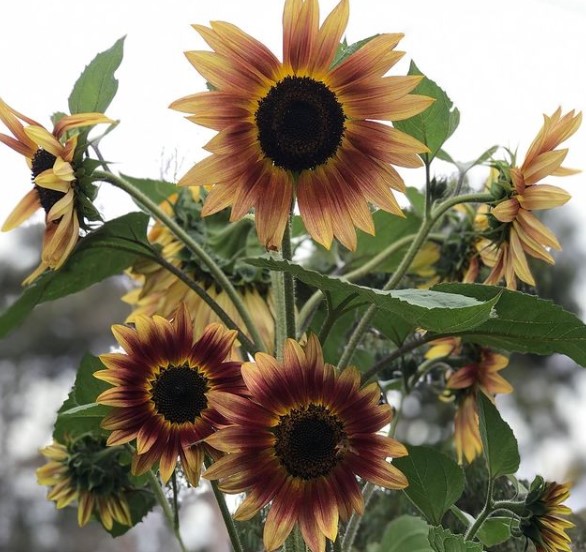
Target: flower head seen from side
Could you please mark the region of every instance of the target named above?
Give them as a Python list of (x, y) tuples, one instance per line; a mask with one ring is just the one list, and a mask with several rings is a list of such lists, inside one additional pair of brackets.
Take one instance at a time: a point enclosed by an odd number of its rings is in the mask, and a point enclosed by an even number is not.
[(40, 266), (22, 282), (28, 285), (47, 269), (58, 269), (66, 260), (78, 241), (80, 228), (84, 223), (84, 207), (87, 212), (92, 196), (84, 202), (84, 192), (91, 196), (93, 192), (91, 187), (82, 186), (82, 182), (78, 177), (78, 170), (82, 168), (82, 149), (86, 147), (78, 143), (78, 135), (74, 131), (82, 127), (88, 127), (101, 123), (114, 122), (101, 113), (83, 113), (62, 116), (50, 132), (40, 124), (16, 111), (0, 99), (0, 119), (11, 132), (13, 136), (0, 134), (0, 141), (25, 157), (32, 174), (33, 188), (20, 201), (3, 224), (2, 231), (8, 231), (19, 226), (41, 208), (45, 211), (45, 225)]
[(220, 489), (228, 493), (246, 492), (247, 496), (235, 513), (235, 519), (248, 520), (264, 506), (271, 503), (264, 529), (264, 545), (269, 552), (281, 546), (297, 523), (311, 552), (324, 552), (327, 538), (333, 541), (337, 535), (339, 519), (348, 520), (352, 512), (363, 513), (364, 504), (356, 476), (391, 489), (402, 489), (408, 485), (404, 474), (388, 462), (387, 458), (407, 455), (406, 448), (397, 441), (378, 433), (392, 418), (391, 406), (380, 403), (380, 389), (376, 383), (360, 388), (360, 375), (356, 369), (350, 367), (339, 374), (333, 366), (324, 362), (320, 343), (314, 335), (310, 335), (305, 349), (292, 339), (286, 341), (282, 363), (266, 353), (257, 353), (254, 363), (243, 363), (242, 374), (251, 398), (236, 397), (223, 393), (216, 394), (210, 401), (226, 416), (231, 425), (216, 432), (207, 439), (208, 443), (227, 454), (206, 470), (205, 478), (220, 480)]
[[(255, 232), (250, 231), (250, 221), (242, 221), (236, 224), (229, 224), (223, 212), (204, 219), (200, 217), (201, 201), (196, 190), (192, 188), (184, 188), (161, 203), (161, 208), (171, 216), (221, 263), (225, 273), (235, 287), (258, 329), (268, 352), (274, 350), (275, 328), (273, 295), (268, 271), (243, 265), (239, 260), (253, 254), (248, 250)], [(200, 336), (207, 324), (220, 322), (219, 318), (203, 299), (184, 282), (154, 260), (139, 259), (127, 273), (140, 285), (124, 295), (123, 300), (132, 305), (133, 310), (125, 322), (132, 323), (139, 315), (170, 317), (180, 304), (184, 303), (191, 314), (194, 324), (194, 336)], [(162, 258), (187, 275), (208, 293), (241, 329), (245, 332), (245, 324), (227, 293), (218, 286), (198, 257), (194, 255), (162, 224), (156, 221), (149, 233), (149, 241), (159, 248)]]
[(566, 533), (567, 529), (574, 527), (573, 523), (564, 518), (572, 513), (570, 508), (562, 504), (570, 495), (569, 484), (560, 484), (556, 482), (547, 482), (538, 476), (533, 482), (526, 500), (528, 514), (521, 522), (521, 532), (534, 543), (537, 552), (568, 552), (572, 551), (570, 538)]
[(94, 376), (114, 386), (98, 395), (97, 403), (115, 407), (102, 421), (102, 428), (112, 431), (107, 440), (108, 445), (120, 445), (136, 440), (136, 452), (132, 461), (132, 471), (136, 476), (145, 473), (158, 461), (161, 479), (166, 483), (171, 477), (179, 457), (188, 481), (195, 487), (198, 483), (205, 452), (214, 452), (202, 441), (226, 421), (210, 401), (218, 391), (231, 397), (243, 394), (246, 390), (240, 374), (240, 363), (226, 360), (236, 336), (236, 332), (227, 330), (218, 324), (210, 324), (196, 342), (193, 338), (193, 324), (184, 306), (177, 310), (172, 322), (159, 316), (137, 316), (134, 328), (116, 324), (112, 329), (115, 337), (126, 353), (110, 353), (99, 356), (108, 369), (97, 371)]
[(449, 376), (446, 383), (448, 397), (454, 397), (456, 404), (456, 412), (454, 422), (454, 439), (457, 456), (460, 463), (465, 460), (470, 463), (481, 454), (483, 449), (480, 433), (477, 400), (477, 395), (480, 391), (493, 400), (498, 393), (506, 394), (511, 393), (514, 388), (498, 373), (508, 365), (508, 358), (485, 347), (462, 343), (460, 338), (453, 337), (436, 340), (426, 354), (426, 358), (448, 358), (452, 356), (458, 356), (464, 364)]
[(254, 208), (259, 242), (270, 249), (279, 249), (292, 204), (296, 198), (306, 228), (314, 240), (329, 248), (334, 237), (351, 250), (356, 248), (356, 228), (372, 234), (374, 229), (368, 203), (372, 203), (389, 212), (401, 215), (401, 210), (391, 190), (405, 190), (403, 181), (393, 166), (417, 167), (422, 164), (417, 154), (429, 151), (422, 143), (386, 123), (409, 118), (423, 111), (432, 103), (432, 99), (410, 93), (422, 79), (418, 76), (384, 76), (405, 53), (394, 50), (403, 34), (381, 34), (371, 39), (357, 51), (339, 61), (336, 56), (349, 16), (349, 0), (341, 0), (320, 26), (318, 0), (285, 0), (283, 19), (283, 62), (279, 61), (264, 45), (235, 26), (225, 22), (212, 22), (210, 27), (193, 25), (213, 51), (190, 51), (185, 54), (193, 66), (211, 85), (212, 90), (185, 97), (174, 102), (171, 108), (190, 114), (188, 120), (219, 132), (204, 148), (212, 154), (195, 165), (180, 181), (180, 185), (213, 185), (204, 207), (204, 216), (231, 206), (231, 220), (238, 220)]
[(87, 435), (74, 440), (69, 440), (64, 444), (55, 441), (41, 450), (41, 454), (49, 461), (36, 471), (38, 484), (50, 487), (47, 499), (54, 501), (59, 510), (77, 500), (78, 506), (78, 522), (80, 526), (87, 525), (93, 513), (98, 518), (107, 530), (112, 530), (114, 522), (127, 526), (132, 526), (131, 514), (126, 494), (133, 488), (129, 479), (130, 471), (128, 466), (120, 462), (120, 456), (127, 452), (121, 447), (111, 449), (104, 454), (106, 447), (104, 440)]
[(567, 176), (579, 172), (562, 166), (569, 149), (555, 149), (577, 131), (581, 123), (582, 115), (572, 110), (564, 115), (559, 108), (550, 116), (544, 116), (544, 123), (529, 149), (521, 166), (517, 166), (513, 158), (511, 163), (495, 162), (494, 180), (489, 187), (497, 200), (497, 204), (486, 212), (488, 229), (485, 237), (479, 241), (478, 248), (483, 262), (492, 269), (485, 283), (495, 284), (504, 279), (508, 288), (516, 289), (516, 278), (532, 286), (536, 285), (528, 263), (527, 255), (554, 265), (554, 259), (548, 249), (560, 250), (561, 246), (553, 233), (535, 216), (534, 212), (558, 207), (566, 203), (571, 197), (564, 189), (540, 181), (549, 176)]

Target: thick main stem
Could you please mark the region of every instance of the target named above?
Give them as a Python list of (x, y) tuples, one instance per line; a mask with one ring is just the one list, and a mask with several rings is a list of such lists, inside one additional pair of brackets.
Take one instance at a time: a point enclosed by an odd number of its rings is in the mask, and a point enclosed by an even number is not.
[(235, 525), (232, 517), (229, 511), (223, 494), (219, 489), (217, 481), (210, 481), (212, 488), (215, 497), (223, 519), (231, 542), (232, 546), (234, 552), (245, 552), (243, 548)]
[[(295, 284), (293, 275), (285, 271), (283, 275), (284, 281), (285, 319), (286, 337), (295, 339), (296, 335), (295, 308)], [(291, 214), (290, 216), (284, 234), (282, 246), (282, 255), (284, 260), (292, 261), (291, 226)]]
[(162, 223), (193, 253), (207, 266), (214, 279), (229, 296), (243, 321), (258, 350), (264, 350), (263, 340), (258, 330), (238, 293), (226, 275), (207, 253), (181, 226), (170, 217), (155, 203), (147, 196), (122, 177), (107, 172), (95, 171), (93, 176), (99, 180), (110, 183), (126, 192), (147, 210), (154, 217)]

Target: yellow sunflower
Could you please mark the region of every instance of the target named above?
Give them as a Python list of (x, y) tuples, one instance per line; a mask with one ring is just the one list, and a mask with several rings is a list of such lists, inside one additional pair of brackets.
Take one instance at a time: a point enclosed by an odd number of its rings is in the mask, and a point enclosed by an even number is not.
[(492, 269), (486, 280), (487, 284), (497, 284), (504, 279), (508, 288), (516, 289), (516, 278), (534, 287), (535, 281), (528, 264), (527, 255), (554, 264), (549, 248), (560, 250), (561, 246), (555, 236), (532, 212), (540, 210), (551, 209), (565, 204), (571, 197), (566, 191), (556, 186), (539, 182), (547, 176), (567, 176), (579, 172), (561, 166), (569, 149), (555, 149), (564, 141), (573, 135), (579, 128), (582, 118), (581, 113), (576, 114), (573, 110), (563, 115), (559, 108), (550, 116), (544, 116), (544, 124), (530, 146), (523, 163), (520, 167), (499, 162), (495, 166), (496, 179), (491, 186), (500, 201), (492, 209), (486, 209), (489, 229), (487, 236), (479, 241), (477, 246), (484, 263)]
[(131, 489), (129, 481), (129, 468), (120, 463), (119, 456), (124, 452), (123, 448), (113, 449), (110, 454), (104, 455), (105, 443), (90, 436), (85, 436), (64, 445), (56, 441), (39, 451), (49, 462), (36, 470), (38, 484), (50, 487), (47, 498), (55, 502), (58, 509), (63, 508), (77, 499), (78, 505), (78, 522), (80, 526), (86, 525), (94, 513), (107, 530), (111, 530), (114, 522), (127, 526), (132, 526), (131, 512), (125, 493)]
[(11, 132), (13, 136), (0, 134), (0, 141), (24, 156), (31, 172), (34, 187), (20, 201), (3, 224), (1, 231), (8, 231), (19, 226), (41, 208), (45, 211), (45, 227), (40, 264), (36, 270), (24, 280), (23, 284), (29, 284), (47, 269), (58, 269), (65, 261), (76, 244), (79, 237), (80, 219), (76, 170), (79, 168), (74, 160), (78, 146), (77, 135), (70, 132), (75, 129), (113, 121), (100, 113), (84, 113), (63, 116), (55, 125), (52, 133), (38, 123), (13, 109), (0, 99), (0, 119)]
[(197, 164), (180, 180), (179, 185), (213, 185), (204, 207), (204, 216), (231, 206), (231, 220), (238, 220), (254, 208), (260, 243), (272, 250), (280, 247), (292, 202), (296, 199), (307, 230), (316, 241), (329, 248), (334, 237), (351, 250), (356, 248), (356, 227), (373, 235), (374, 227), (368, 205), (372, 203), (389, 212), (401, 215), (401, 210), (390, 188), (403, 192), (404, 182), (392, 165), (416, 168), (422, 164), (417, 154), (429, 151), (419, 141), (383, 122), (407, 119), (423, 111), (432, 103), (432, 99), (410, 93), (422, 79), (418, 76), (383, 76), (405, 53), (394, 50), (403, 34), (380, 34), (341, 61), (335, 58), (349, 17), (349, 0), (341, 0), (320, 26), (318, 0), (285, 0), (283, 21), (283, 62), (279, 61), (264, 45), (235, 26), (225, 22), (212, 22), (210, 27), (193, 25), (213, 51), (191, 51), (186, 53), (188, 60), (214, 89), (176, 100), (170, 108), (191, 114), (187, 119), (219, 132), (204, 148), (212, 154)]
[(246, 390), (240, 374), (240, 362), (225, 361), (236, 337), (236, 332), (227, 330), (218, 324), (210, 324), (196, 342), (193, 338), (193, 324), (185, 307), (181, 305), (171, 322), (159, 316), (136, 316), (134, 328), (122, 325), (113, 325), (112, 332), (126, 353), (110, 353), (99, 356), (107, 369), (97, 371), (94, 376), (115, 386), (98, 395), (97, 403), (114, 407), (102, 422), (102, 428), (112, 431), (107, 441), (107, 445), (120, 445), (136, 440), (136, 451), (132, 463), (132, 474), (139, 475), (146, 472), (158, 461), (162, 481), (167, 482), (172, 474), (179, 456), (188, 481), (195, 487), (198, 483), (205, 452), (214, 453), (201, 441), (227, 422), (210, 401), (219, 392), (231, 396), (242, 395)]
[(304, 349), (292, 339), (286, 341), (282, 363), (266, 353), (256, 353), (255, 363), (243, 363), (242, 374), (251, 398), (241, 397), (226, 393), (217, 393), (209, 400), (227, 419), (231, 425), (218, 431), (206, 439), (207, 443), (227, 454), (205, 471), (204, 478), (220, 480), (220, 488), (227, 493), (247, 492), (247, 496), (235, 513), (235, 520), (247, 520), (270, 502), (270, 507), (264, 530), (264, 545), (269, 552), (279, 549), (297, 523), (305, 541), (312, 552), (325, 552), (326, 538), (334, 541), (337, 535), (339, 519), (348, 520), (353, 511), (362, 515), (364, 504), (356, 476), (391, 489), (402, 489), (408, 485), (404, 474), (388, 462), (386, 458), (406, 455), (407, 451), (402, 444), (378, 432), (392, 420), (390, 405), (380, 403), (380, 389), (376, 383), (360, 388), (361, 376), (355, 368), (349, 368), (340, 373), (330, 364), (324, 363), (322, 349), (316, 337), (311, 334)]
[(534, 543), (537, 552), (569, 552), (573, 549), (570, 546), (571, 540), (565, 531), (570, 528), (574, 527), (574, 524), (560, 516), (567, 516), (572, 513), (570, 508), (562, 504), (569, 496), (569, 485), (555, 482), (545, 482), (540, 476), (531, 484), (531, 489), (526, 500), (526, 505), (529, 511), (529, 516), (521, 520), (521, 529), (524, 535)]
[[(139, 259), (129, 270), (128, 275), (140, 285), (124, 295), (123, 300), (131, 305), (133, 309), (126, 322), (133, 323), (138, 315), (152, 316), (156, 314), (169, 318), (181, 303), (185, 304), (194, 322), (194, 335), (199, 336), (208, 324), (221, 322), (218, 316), (201, 297), (175, 275), (152, 260)], [(238, 233), (241, 238), (229, 252), (230, 262), (224, 266), (225, 273), (231, 280), (259, 331), (267, 351), (273, 351), (275, 335), (274, 304), (269, 275), (247, 266), (245, 270), (246, 280), (235, 268), (235, 259), (239, 256), (246, 256), (246, 249), (240, 247), (242, 239), (246, 239), (245, 229), (234, 228), (233, 232)], [(241, 317), (227, 293), (217, 286), (204, 267), (199, 266), (198, 258), (191, 256), (184, 246), (166, 227), (156, 221), (149, 233), (149, 241), (160, 248), (160, 254), (169, 263), (183, 271), (201, 286), (210, 296), (230, 317), (242, 331), (246, 332), (246, 327)], [(201, 228), (202, 222), (199, 216), (201, 205), (197, 192), (192, 189), (187, 189), (178, 194), (174, 194), (159, 206), (193, 235), (201, 235), (201, 241), (215, 256), (219, 251), (213, 247), (209, 228)], [(222, 234), (222, 246), (226, 247), (226, 235)], [(222, 227), (224, 233), (228, 231), (227, 226)]]

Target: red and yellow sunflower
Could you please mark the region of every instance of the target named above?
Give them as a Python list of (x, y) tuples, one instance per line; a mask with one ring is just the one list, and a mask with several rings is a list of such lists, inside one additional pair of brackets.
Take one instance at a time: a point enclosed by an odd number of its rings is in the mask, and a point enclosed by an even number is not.
[(45, 211), (45, 228), (41, 256), (41, 262), (38, 268), (24, 280), (23, 284), (29, 284), (47, 269), (58, 269), (65, 261), (78, 241), (81, 215), (78, 211), (76, 165), (74, 161), (78, 144), (77, 135), (70, 132), (75, 129), (114, 121), (99, 113), (82, 113), (63, 116), (54, 126), (53, 132), (50, 132), (40, 124), (13, 109), (0, 99), (0, 119), (11, 132), (13, 136), (0, 134), (0, 141), (24, 156), (31, 172), (34, 187), (20, 201), (3, 224), (1, 231), (8, 231), (19, 226), (41, 208)]
[(430, 348), (425, 355), (427, 359), (434, 359), (447, 358), (454, 356), (469, 358), (469, 362), (454, 372), (448, 377), (446, 385), (447, 390), (445, 397), (456, 401), (457, 408), (454, 421), (454, 441), (458, 460), (461, 464), (465, 460), (471, 462), (482, 453), (483, 447), (479, 427), (479, 421), (477, 401), (477, 395), (480, 391), (492, 400), (497, 393), (507, 394), (512, 392), (512, 386), (498, 373), (508, 365), (508, 358), (487, 348), (468, 344), (463, 344), (461, 338), (453, 337), (448, 337), (433, 341)]
[(205, 452), (214, 452), (201, 441), (227, 422), (211, 401), (216, 393), (236, 397), (244, 394), (246, 389), (240, 376), (240, 362), (226, 361), (236, 337), (236, 332), (228, 330), (218, 324), (210, 324), (196, 342), (193, 338), (193, 323), (183, 305), (177, 311), (172, 322), (159, 316), (136, 316), (134, 328), (122, 325), (113, 325), (112, 332), (126, 353), (110, 353), (99, 356), (107, 369), (96, 372), (94, 376), (115, 386), (99, 395), (95, 402), (115, 408), (102, 421), (102, 428), (112, 431), (107, 441), (108, 445), (119, 445), (136, 440), (136, 453), (133, 458), (132, 474), (139, 475), (147, 471), (158, 461), (162, 481), (167, 482), (174, 470), (179, 457), (190, 484), (198, 485)]
[(38, 484), (50, 487), (47, 498), (55, 502), (58, 509), (64, 508), (77, 499), (78, 505), (78, 525), (85, 526), (93, 514), (97, 516), (105, 529), (112, 530), (114, 522), (127, 526), (132, 526), (130, 509), (126, 495), (131, 489), (128, 466), (121, 464), (119, 457), (125, 451), (121, 447), (104, 456), (105, 443), (88, 435), (63, 444), (55, 442), (40, 450), (41, 454), (49, 461), (36, 471)]
[(579, 171), (561, 167), (569, 149), (555, 149), (577, 131), (581, 123), (582, 115), (572, 110), (564, 115), (559, 108), (550, 116), (544, 115), (544, 124), (530, 146), (521, 167), (498, 163), (493, 173), (496, 177), (491, 185), (500, 200), (496, 206), (487, 210), (488, 222), (483, 225), (493, 230), (477, 244), (483, 262), (492, 269), (486, 280), (490, 284), (496, 284), (504, 279), (508, 288), (516, 289), (516, 277), (534, 287), (535, 281), (528, 264), (527, 255), (554, 265), (554, 259), (549, 252), (550, 248), (560, 250), (561, 246), (555, 236), (532, 212), (554, 208), (564, 204), (571, 198), (570, 193), (556, 186), (539, 182), (547, 176), (569, 176)]
[(401, 210), (391, 190), (404, 191), (404, 182), (393, 166), (417, 167), (422, 164), (417, 154), (429, 151), (419, 141), (383, 122), (407, 119), (425, 110), (433, 102), (430, 98), (410, 93), (421, 80), (421, 76), (384, 76), (405, 53), (394, 50), (403, 34), (380, 34), (340, 61), (336, 56), (349, 16), (349, 0), (341, 0), (320, 26), (318, 0), (285, 0), (283, 21), (283, 62), (279, 61), (264, 45), (235, 26), (225, 22), (212, 22), (210, 27), (193, 25), (213, 51), (190, 51), (185, 54), (194, 67), (214, 89), (178, 99), (170, 107), (191, 114), (187, 119), (219, 132), (204, 148), (212, 154), (195, 165), (180, 181), (180, 185), (213, 185), (202, 211), (206, 216), (231, 206), (231, 220), (238, 220), (254, 208), (259, 241), (270, 249), (279, 249), (293, 200), (297, 200), (301, 216), (312, 238), (329, 249), (334, 237), (351, 250), (356, 248), (356, 227), (373, 235), (375, 229), (367, 203), (372, 203), (389, 212), (401, 215)]
[(243, 363), (242, 375), (250, 394), (250, 399), (225, 393), (217, 393), (209, 400), (228, 420), (231, 425), (218, 431), (206, 439), (207, 443), (227, 454), (206, 470), (204, 477), (211, 479), (220, 479), (220, 488), (227, 493), (247, 492), (247, 496), (235, 513), (235, 519), (248, 520), (264, 506), (271, 503), (264, 530), (264, 545), (269, 552), (279, 549), (297, 523), (306, 543), (313, 552), (324, 552), (327, 538), (333, 541), (337, 537), (339, 519), (348, 520), (352, 512), (363, 513), (364, 503), (356, 476), (391, 489), (402, 489), (408, 485), (405, 475), (388, 462), (386, 458), (403, 456), (408, 453), (402, 444), (378, 432), (392, 420), (390, 405), (380, 403), (380, 389), (376, 383), (360, 388), (360, 374), (355, 368), (349, 368), (340, 373), (332, 365), (324, 363), (322, 349), (316, 337), (311, 335), (304, 349), (291, 338), (285, 344), (283, 361), (279, 362), (266, 353), (257, 353), (254, 363)]
[(566, 533), (567, 529), (574, 527), (573, 523), (563, 517), (573, 513), (570, 508), (562, 504), (570, 495), (568, 484), (560, 484), (556, 482), (546, 482), (540, 476), (533, 482), (526, 500), (526, 506), (530, 514), (522, 519), (520, 528), (524, 535), (530, 539), (534, 544), (537, 552), (571, 552), (571, 539)]

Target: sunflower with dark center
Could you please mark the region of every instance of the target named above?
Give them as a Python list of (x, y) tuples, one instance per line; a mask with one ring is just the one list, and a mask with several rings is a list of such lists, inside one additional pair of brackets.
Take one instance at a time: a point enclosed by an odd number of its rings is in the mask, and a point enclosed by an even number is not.
[(45, 211), (45, 227), (40, 264), (36, 270), (24, 280), (23, 284), (29, 284), (47, 269), (58, 269), (66, 260), (78, 241), (80, 228), (80, 215), (78, 211), (79, 189), (76, 173), (79, 168), (74, 160), (78, 158), (78, 136), (70, 131), (103, 123), (114, 122), (101, 113), (82, 113), (63, 116), (55, 125), (52, 133), (38, 123), (14, 110), (0, 99), (0, 119), (12, 133), (13, 136), (0, 134), (0, 141), (25, 157), (32, 174), (33, 188), (20, 201), (3, 224), (2, 231), (8, 231), (19, 226), (41, 208)]
[(99, 356), (107, 369), (96, 372), (94, 376), (115, 386), (99, 395), (95, 402), (115, 407), (102, 421), (102, 427), (111, 431), (107, 445), (119, 445), (136, 440), (136, 452), (132, 462), (132, 471), (136, 476), (146, 472), (158, 461), (162, 481), (167, 482), (175, 469), (178, 457), (190, 483), (197, 486), (205, 453), (217, 455), (203, 440), (227, 422), (210, 401), (218, 392), (230, 396), (242, 396), (247, 392), (240, 373), (240, 363), (226, 360), (236, 336), (236, 332), (228, 330), (218, 324), (208, 324), (199, 340), (193, 341), (193, 323), (183, 304), (177, 311), (172, 321), (158, 316), (137, 316), (134, 328), (116, 324), (111, 330), (126, 353), (110, 353)]
[(233, 25), (217, 21), (211, 23), (211, 28), (193, 25), (213, 51), (191, 51), (186, 53), (188, 60), (214, 89), (176, 100), (170, 108), (191, 114), (187, 119), (219, 132), (205, 147), (212, 155), (198, 163), (180, 180), (179, 185), (213, 185), (205, 204), (203, 214), (209, 215), (231, 206), (231, 220), (238, 220), (254, 208), (259, 241), (271, 250), (280, 248), (292, 203), (296, 200), (305, 226), (313, 239), (329, 249), (335, 236), (347, 248), (356, 249), (356, 227), (373, 235), (374, 227), (368, 203), (372, 203), (389, 212), (403, 215), (391, 189), (405, 191), (403, 180), (393, 166), (417, 167), (422, 164), (417, 154), (429, 151), (421, 142), (385, 123), (409, 118), (425, 110), (433, 102), (431, 98), (410, 93), (421, 80), (421, 76), (384, 76), (405, 53), (394, 50), (403, 34), (382, 34), (373, 38), (355, 52), (341, 60), (335, 59), (349, 16), (349, 1), (342, 0), (320, 26), (318, 0), (286, 0), (284, 8), (283, 62), (279, 61), (263, 44)]
[(568, 552), (572, 550), (570, 537), (566, 534), (566, 530), (575, 527), (573, 523), (564, 518), (572, 513), (571, 509), (562, 503), (570, 497), (569, 484), (560, 484), (556, 482), (546, 482), (539, 475), (533, 482), (526, 500), (526, 506), (530, 515), (522, 519), (520, 528), (524, 535), (534, 543), (537, 552)]
[(403, 456), (408, 453), (402, 444), (378, 432), (392, 420), (392, 413), (389, 404), (379, 404), (380, 390), (376, 383), (360, 388), (360, 374), (355, 368), (349, 368), (340, 373), (332, 365), (324, 363), (322, 349), (316, 337), (311, 335), (304, 349), (291, 338), (285, 343), (283, 363), (265, 353), (257, 353), (254, 363), (242, 364), (242, 376), (250, 394), (250, 398), (219, 392), (210, 397), (210, 403), (227, 418), (231, 425), (209, 436), (205, 442), (227, 454), (205, 471), (204, 478), (220, 480), (220, 489), (228, 493), (246, 492), (247, 496), (233, 516), (238, 520), (248, 520), (270, 502), (270, 507), (264, 530), (264, 545), (269, 552), (279, 548), (297, 523), (311, 552), (324, 552), (327, 538), (334, 542), (337, 536), (339, 520), (347, 521), (353, 512), (363, 514), (364, 504), (357, 477), (391, 489), (402, 489), (408, 485), (405, 475), (388, 462), (386, 458)]
[(50, 461), (36, 471), (38, 483), (50, 487), (48, 498), (56, 503), (57, 508), (63, 508), (77, 500), (78, 504), (78, 524), (82, 526), (86, 525), (94, 513), (107, 530), (112, 530), (114, 522), (128, 526), (132, 525), (130, 509), (127, 499), (127, 493), (133, 489), (129, 477), (129, 467), (120, 463), (120, 456), (126, 453), (123, 447), (118, 447), (105, 454), (105, 443), (101, 440), (88, 435), (69, 441), (65, 444), (54, 442), (39, 452)]

